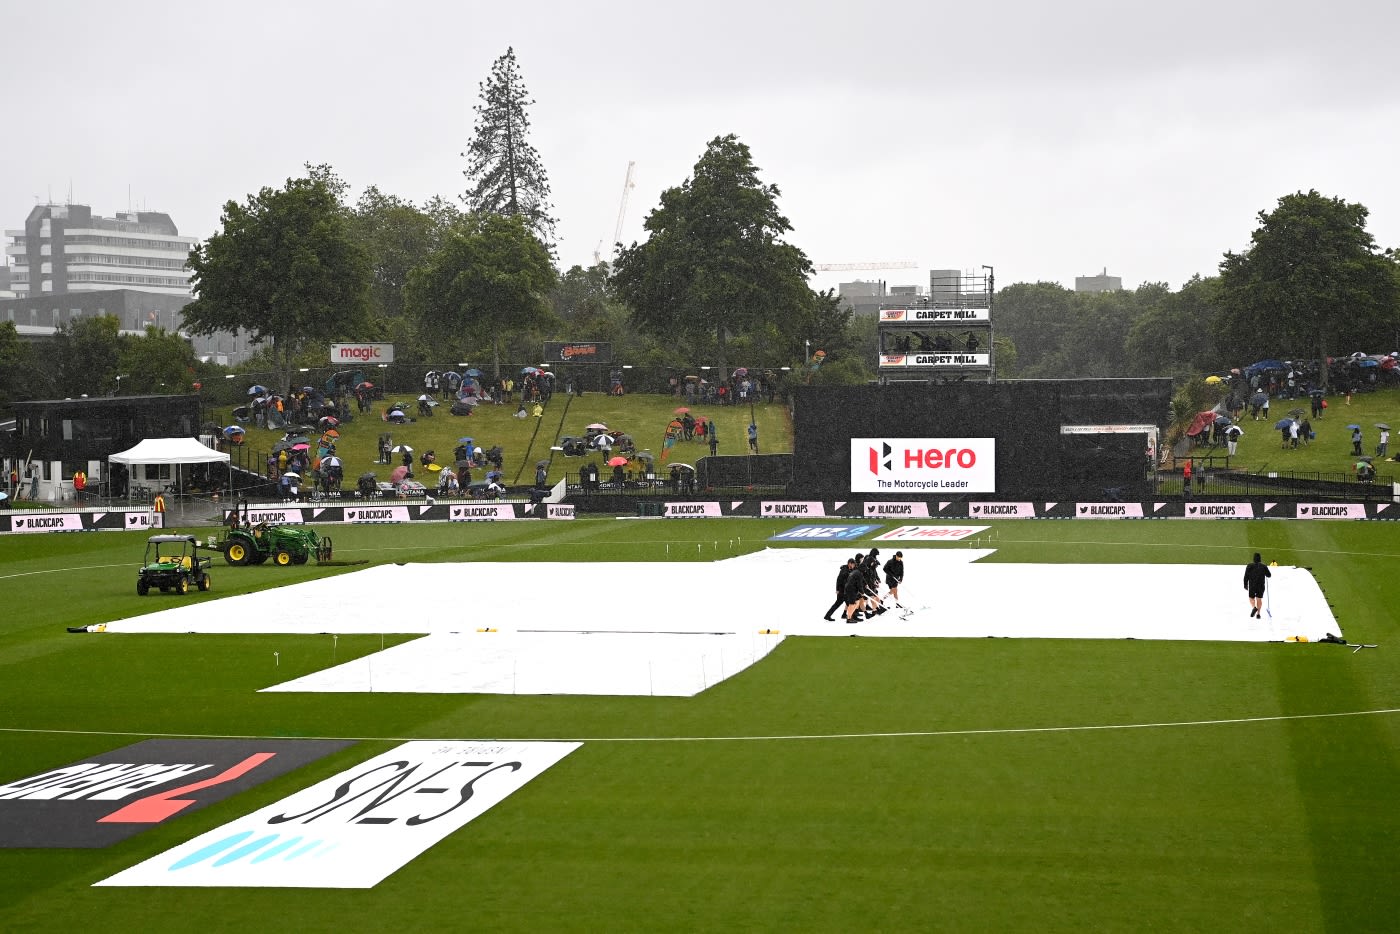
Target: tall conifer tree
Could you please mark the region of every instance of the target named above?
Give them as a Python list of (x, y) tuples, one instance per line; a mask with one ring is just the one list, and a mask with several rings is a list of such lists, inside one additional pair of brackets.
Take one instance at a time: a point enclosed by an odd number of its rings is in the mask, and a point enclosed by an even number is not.
[(474, 107), (477, 118), (473, 139), (463, 156), (469, 161), (464, 174), (470, 183), (462, 198), (469, 211), (521, 217), (527, 228), (554, 254), (555, 220), (551, 213), (549, 180), (538, 153), (528, 141), (530, 122), (525, 109), (535, 103), (524, 86), (512, 48), (508, 48), (506, 53), (494, 62), (489, 78), (480, 85), (481, 102)]

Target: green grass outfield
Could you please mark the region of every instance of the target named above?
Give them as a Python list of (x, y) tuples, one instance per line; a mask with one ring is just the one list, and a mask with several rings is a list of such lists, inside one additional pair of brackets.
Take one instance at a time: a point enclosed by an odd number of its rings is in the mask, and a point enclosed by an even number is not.
[[(1181, 564), (1173, 586), (1140, 597), (1193, 613), (1191, 564), (1244, 564), (1252, 556), (1313, 567), (1350, 641), (1380, 643), (1374, 651), (1322, 645), (1123, 641), (791, 638), (766, 660), (694, 698), (256, 694), (256, 689), (380, 648), (381, 637), (68, 635), (64, 628), (352, 569), (215, 566), (212, 595), (137, 597), (133, 586), (144, 538), (124, 533), (0, 537), (0, 783), (160, 734), (364, 737), (356, 747), (101, 850), (0, 850), (0, 929), (7, 931), (843, 931), (1387, 931), (1400, 919), (1400, 639), (1400, 532), (1393, 523), (1273, 521), (1043, 521), (996, 522), (996, 561), (1032, 562)], [(543, 775), (370, 890), (92, 888), (94, 882), (387, 749), (403, 738), (581, 739), (585, 745)], [(645, 561), (671, 559), (676, 601), (703, 600), (744, 626), (743, 594), (707, 590), (707, 562), (757, 547), (791, 522), (584, 520), (334, 528), (340, 561)], [(1050, 594), (986, 593), (988, 612), (1036, 613)], [(668, 607), (629, 604), (626, 577), (598, 582), (626, 617), (666, 614)], [(907, 547), (911, 592), (923, 603), (959, 580), (920, 578), (917, 552)], [(819, 613), (829, 602), (825, 592), (792, 594)]]

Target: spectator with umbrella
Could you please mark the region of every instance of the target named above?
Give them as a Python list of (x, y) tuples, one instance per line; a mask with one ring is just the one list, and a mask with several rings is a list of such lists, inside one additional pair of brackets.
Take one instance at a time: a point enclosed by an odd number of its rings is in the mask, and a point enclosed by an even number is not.
[(1351, 424), (1347, 426), (1351, 431), (1351, 439), (1353, 447), (1353, 456), (1360, 457), (1363, 455), (1363, 434), (1360, 424)]
[(613, 481), (619, 490), (623, 488), (625, 483), (625, 467), (628, 462), (627, 458), (618, 455), (607, 460), (607, 464), (613, 468)]
[(1228, 456), (1232, 457), (1236, 455), (1237, 445), (1244, 432), (1242, 428), (1237, 424), (1231, 424), (1226, 430), (1225, 436), (1227, 445)]
[(292, 470), (289, 470), (282, 473), (279, 483), (283, 501), (299, 498), (300, 473)]
[(1377, 447), (1376, 456), (1383, 459), (1387, 455), (1390, 426), (1386, 423), (1376, 423), (1375, 426), (1380, 432)]

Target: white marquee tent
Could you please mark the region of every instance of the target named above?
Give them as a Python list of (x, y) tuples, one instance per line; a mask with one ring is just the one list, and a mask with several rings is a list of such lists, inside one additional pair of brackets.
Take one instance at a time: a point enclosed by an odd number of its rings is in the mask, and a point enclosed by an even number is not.
[(175, 438), (145, 439), (130, 449), (108, 456), (108, 462), (126, 465), (129, 469), (131, 465), (177, 465), (219, 463), (227, 463), (230, 459), (228, 454), (211, 449), (196, 439), (189, 437)]

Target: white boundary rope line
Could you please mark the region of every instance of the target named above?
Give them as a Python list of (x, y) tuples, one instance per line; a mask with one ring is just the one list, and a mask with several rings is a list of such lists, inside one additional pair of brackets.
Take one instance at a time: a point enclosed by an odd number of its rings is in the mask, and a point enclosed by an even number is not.
[[(902, 738), (926, 738), (1132, 730), (1273, 723), (1394, 714), (1400, 713), (1400, 707), (1367, 710), (1206, 720), (1067, 726), (918, 731), (734, 736), (616, 737), (478, 737), (500, 742), (557, 742), (632, 743), (695, 742), (799, 741), (843, 739)], [(458, 741), (462, 738), (411, 736), (390, 737), (340, 736), (264, 736), (249, 734), (204, 734), (125, 731), (72, 730), (7, 727), (0, 727), (0, 733), (161, 738), (264, 740), (291, 739), (332, 740), (361, 742)]]

